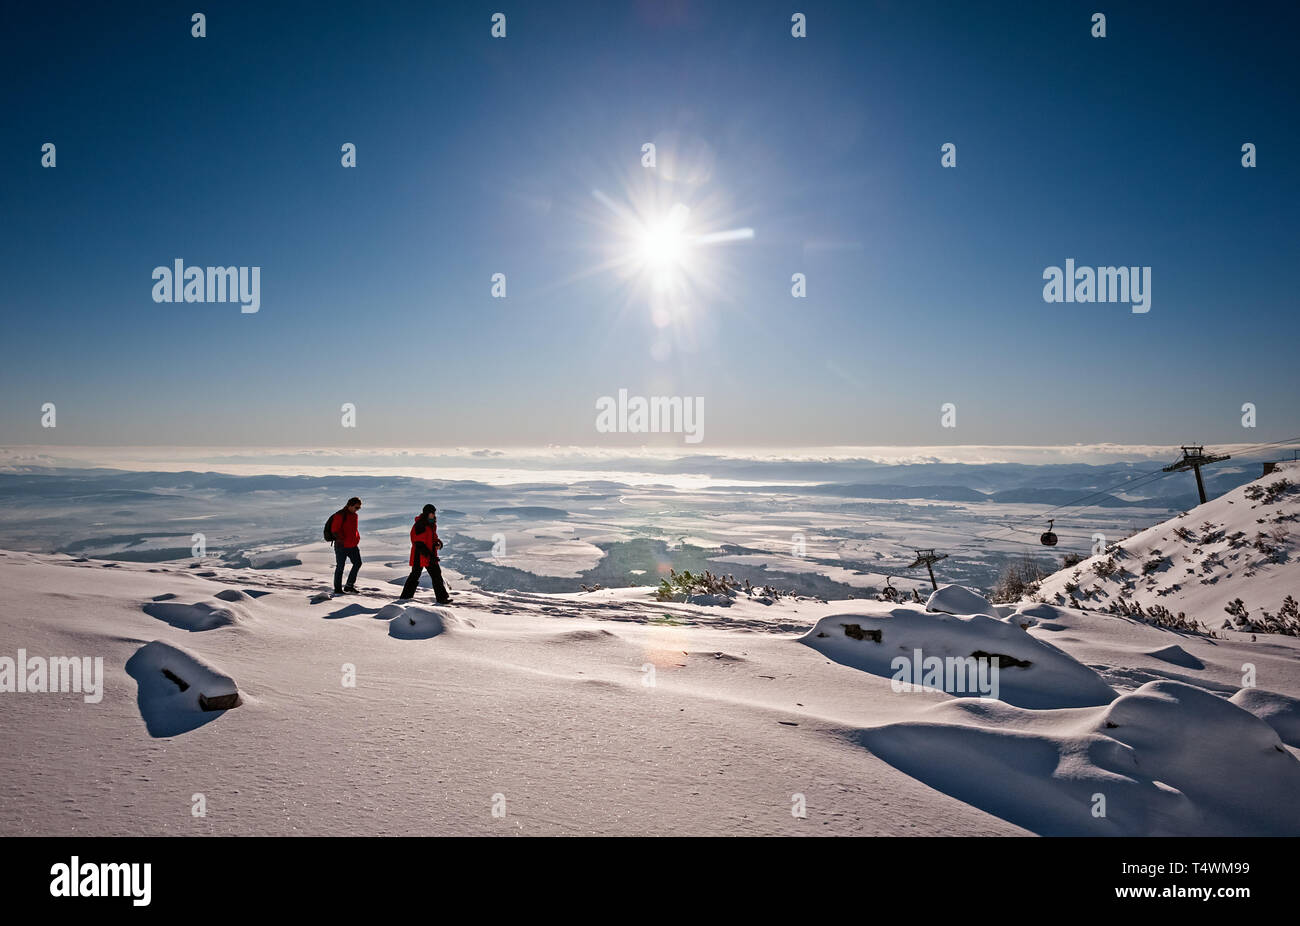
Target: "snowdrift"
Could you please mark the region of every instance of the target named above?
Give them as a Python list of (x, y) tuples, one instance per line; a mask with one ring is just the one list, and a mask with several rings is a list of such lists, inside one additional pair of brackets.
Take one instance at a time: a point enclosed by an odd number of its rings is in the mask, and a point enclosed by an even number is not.
[(925, 719), (857, 731), (851, 737), (877, 756), (932, 787), (1042, 835), (1300, 835), (1300, 805), (1293, 799), (1300, 785), (1300, 764), (1266, 723), (1227, 700), (1185, 683), (1158, 680), (1120, 697), (1107, 707), (1045, 713), (1025, 710), (996, 702), (959, 699), (931, 707)]
[(256, 600), (254, 599), (264, 593), (252, 594), (246, 591), (235, 589), (226, 589), (216, 593), (213, 597), (220, 600), (228, 602), (246, 602)]
[(1157, 680), (1114, 702), (1103, 714), (1101, 726), (1108, 735), (1132, 748), (1140, 758), (1143, 773), (1180, 790), (1201, 807), (1215, 832), (1294, 834), (1300, 831), (1300, 805), (1294, 798), (1300, 791), (1300, 763), (1284, 748), (1276, 731), (1264, 721), (1230, 701), (1190, 684)]
[(1231, 697), (1231, 702), (1248, 711), (1271, 726), (1283, 742), (1293, 747), (1300, 748), (1300, 699), (1277, 692), (1256, 688), (1243, 688)]
[[(863, 610), (824, 617), (800, 640), (836, 662), (890, 679), (898, 677), (897, 656), (917, 664), (918, 650), (922, 661), (933, 656), (943, 660), (973, 657), (997, 665), (998, 699), (1023, 707), (1040, 709), (1102, 705), (1113, 700), (1117, 694), (1096, 672), (1055, 647), (1033, 637), (1012, 618), (1002, 619), (980, 614), (965, 616), (925, 610), (919, 607), (868, 604)], [(976, 693), (968, 686), (953, 685), (945, 674), (939, 687), (951, 694), (962, 696)], [(981, 606), (969, 597), (953, 594), (944, 597), (946, 605), (958, 599), (971, 606)]]
[(202, 632), (249, 621), (248, 613), (228, 600), (222, 601), (201, 601), (194, 604), (186, 604), (169, 601), (152, 601), (144, 604), (143, 609), (146, 613), (177, 628), (193, 632)]

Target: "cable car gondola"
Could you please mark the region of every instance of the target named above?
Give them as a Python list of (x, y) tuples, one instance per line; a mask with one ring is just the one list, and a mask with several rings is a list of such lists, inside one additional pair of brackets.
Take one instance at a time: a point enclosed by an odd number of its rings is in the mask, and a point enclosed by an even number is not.
[(1056, 546), (1058, 541), (1057, 535), (1052, 530), (1054, 523), (1054, 519), (1049, 519), (1049, 526), (1048, 530), (1041, 534), (1040, 539), (1041, 544), (1047, 546)]

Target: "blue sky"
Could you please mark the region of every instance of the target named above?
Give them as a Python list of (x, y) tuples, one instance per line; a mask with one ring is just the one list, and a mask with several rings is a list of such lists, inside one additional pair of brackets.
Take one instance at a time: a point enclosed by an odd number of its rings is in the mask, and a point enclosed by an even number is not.
[[(1291, 5), (1248, 13), (1204, 4), (1111, 5), (1106, 39), (1089, 36), (1092, 3), (681, 3), (400, 4), (225, 4), (208, 8), (208, 37), (197, 40), (181, 7), (34, 5), (8, 13), (3, 60), (4, 365), (0, 366), (0, 443), (381, 446), (681, 444), (681, 436), (605, 435), (594, 430), (596, 398), (618, 392), (704, 397), (704, 446), (1268, 441), (1300, 434), (1297, 297), (1297, 15)], [(684, 202), (702, 231), (753, 228), (753, 240), (694, 251), (688, 273), (696, 290), (664, 328), (653, 321), (654, 287), (602, 264), (627, 250), (592, 190), (632, 204)], [(1152, 311), (1133, 315), (1125, 305), (1044, 303), (1042, 270), (1065, 262), (1152, 266)], [(179, 257), (188, 264), (261, 266), (261, 311), (245, 316), (235, 304), (154, 304), (151, 271)], [(790, 38), (791, 9), (808, 14), (808, 38)], [(659, 145), (660, 169), (640, 166), (643, 142)], [(58, 428), (40, 428), (41, 403), (57, 403)], [(341, 403), (356, 403), (358, 428), (340, 428)], [(1258, 429), (1240, 427), (1242, 403), (1258, 405)], [(490, 38), (490, 15), (507, 13), (507, 38)], [(940, 168), (942, 143), (957, 144), (958, 167)], [(1257, 144), (1259, 167), (1242, 169), (1240, 146)], [(790, 297), (793, 272), (807, 274), (808, 298)], [(490, 298), (490, 277), (507, 274), (507, 299)], [(940, 428), (942, 403), (957, 405), (957, 428)], [(342, 143), (357, 144), (357, 168), (340, 166)], [(57, 144), (57, 168), (39, 166), (44, 142)]]

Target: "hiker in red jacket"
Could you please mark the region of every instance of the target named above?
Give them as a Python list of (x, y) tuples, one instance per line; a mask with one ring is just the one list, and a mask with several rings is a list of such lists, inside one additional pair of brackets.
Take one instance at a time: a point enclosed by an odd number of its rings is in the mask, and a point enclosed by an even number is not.
[(438, 551), (443, 545), (436, 532), (436, 507), (426, 503), (410, 531), (412, 547), (409, 561), (412, 568), (399, 599), (411, 599), (417, 587), (422, 570), (427, 569), (438, 604), (447, 604), (451, 601), (443, 580), (439, 564)]
[[(362, 500), (358, 497), (351, 497), (345, 507), (333, 515), (330, 521), (330, 531), (335, 539), (336, 567), (333, 586), (335, 594), (356, 593), (355, 582), (362, 562), (359, 551), (359, 521), (357, 513), (362, 506)], [(345, 560), (350, 560), (352, 565), (346, 586), (341, 584)]]

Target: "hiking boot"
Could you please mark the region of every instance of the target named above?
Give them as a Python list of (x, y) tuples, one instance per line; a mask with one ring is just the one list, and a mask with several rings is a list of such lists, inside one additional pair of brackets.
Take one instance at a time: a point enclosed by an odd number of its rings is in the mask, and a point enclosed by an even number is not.
[(340, 588), (336, 588), (333, 590), (333, 594), (338, 595), (339, 595), (344, 593), (344, 589)]
[(343, 591), (347, 593), (359, 593), (356, 587), (352, 585), (348, 585), (344, 587)]

